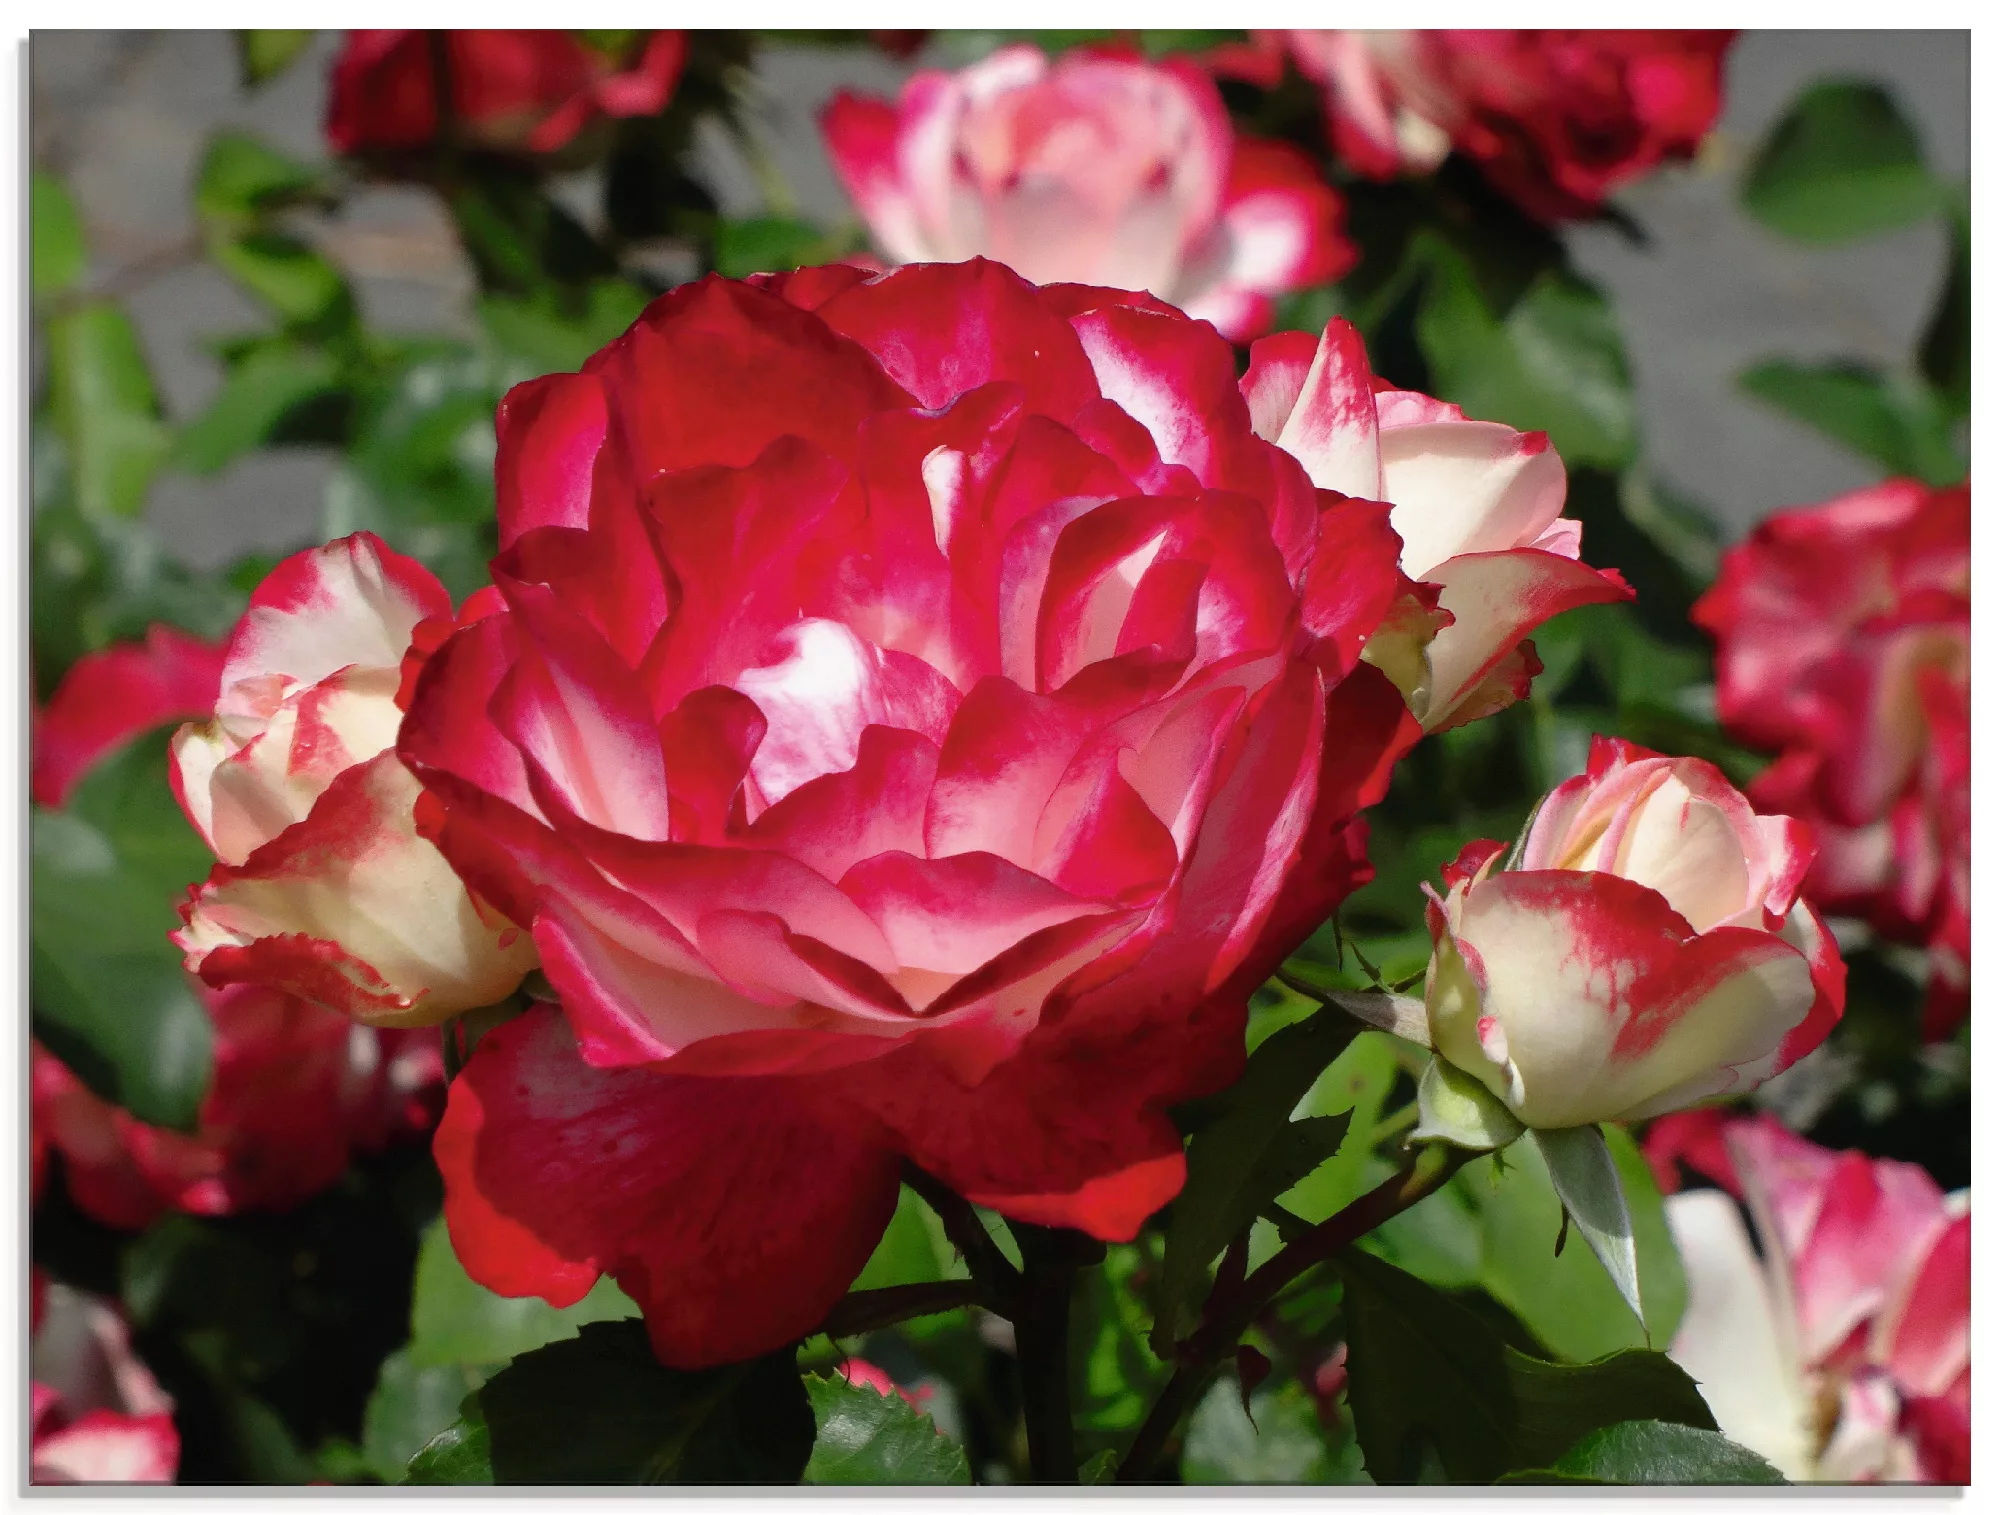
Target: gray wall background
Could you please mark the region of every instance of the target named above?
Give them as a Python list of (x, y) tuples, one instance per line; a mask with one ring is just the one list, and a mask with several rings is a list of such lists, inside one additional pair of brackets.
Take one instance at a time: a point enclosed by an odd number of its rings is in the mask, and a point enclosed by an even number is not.
[[(1652, 242), (1635, 248), (1610, 229), (1582, 226), (1566, 233), (1576, 262), (1613, 297), (1635, 373), (1647, 457), (1655, 477), (1713, 510), (1734, 537), (1771, 511), (1871, 482), (1874, 468), (1734, 394), (1733, 375), (1761, 357), (1902, 359), (1927, 320), (1944, 273), (1943, 228), (1926, 224), (1837, 249), (1805, 249), (1765, 233), (1734, 206), (1735, 180), (1763, 134), (1803, 84), (1833, 73), (1876, 79), (1894, 90), (1940, 174), (1969, 173), (1970, 44), (1967, 31), (1765, 31), (1745, 34), (1730, 57), (1726, 114), (1698, 162), (1658, 173), (1619, 197)], [(93, 248), (92, 283), (119, 294), (136, 319), (172, 419), (198, 414), (221, 379), (204, 339), (263, 325), (258, 310), (200, 257), (189, 206), (194, 173), (208, 135), (222, 126), (254, 130), (286, 153), (319, 160), (326, 72), (339, 38), (325, 32), (287, 73), (253, 93), (240, 86), (233, 43), (227, 32), (35, 32), (29, 46), (32, 160), (64, 176), (77, 200)], [(421, 189), (370, 188), (314, 234), (352, 274), (368, 321), (395, 332), (469, 332), (472, 280), (443, 213)], [(163, 476), (148, 507), (171, 550), (193, 566), (215, 566), (246, 550), (284, 551), (314, 541), (331, 457), (296, 450), (252, 455), (213, 479)], [(891, 93), (911, 67), (866, 51), (783, 48), (766, 53), (754, 85), (764, 138), (805, 214), (832, 222), (848, 213), (818, 142), (814, 114), (840, 86)], [(749, 170), (718, 131), (699, 146), (728, 210), (754, 213), (763, 203)], [(579, 210), (589, 206), (593, 186), (585, 179), (563, 186)]]

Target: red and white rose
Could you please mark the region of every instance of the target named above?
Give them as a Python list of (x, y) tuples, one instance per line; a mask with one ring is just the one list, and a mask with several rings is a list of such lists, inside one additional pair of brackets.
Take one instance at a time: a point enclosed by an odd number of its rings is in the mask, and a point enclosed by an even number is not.
[(173, 1403), (132, 1350), (126, 1323), (112, 1303), (44, 1277), (38, 1268), (32, 1277), (32, 1333), (29, 1344), (30, 1412), (29, 1482), (34, 1485), (173, 1483), (179, 1465), (180, 1439), (172, 1418)]
[(868, 1257), (893, 1209), (905, 1159), (1003, 1215), (1125, 1239), (1181, 1186), (1185, 1162), (1167, 1107), (1237, 1076), (1247, 994), (1365, 873), (1358, 812), (1417, 733), (1395, 690), (1359, 653), (1407, 585), (1385, 506), (1316, 490), (1300, 464), (1253, 432), (1229, 345), (1208, 325), (1142, 296), (1068, 285), (1038, 290), (998, 264), (980, 261), (869, 274), (843, 267), (677, 288), (581, 370), (517, 387), (499, 412), (500, 609), (446, 639), (420, 673), (398, 750), (444, 810), (439, 842), (463, 874), (532, 932), (559, 999), (487, 1033), (455, 1083), (436, 1144), (453, 1242), (470, 1275), (499, 1292), (570, 1303), (607, 1272), (643, 1307), (657, 1350), (678, 1365), (735, 1359), (813, 1330)]
[(1340, 276), (1357, 256), (1342, 232), (1344, 206), (1305, 156), (1287, 145), (1236, 136), (1214, 82), (1192, 64), (1082, 48), (1051, 60), (1033, 46), (1020, 44), (955, 72), (924, 69), (908, 80), (897, 103), (842, 93), (825, 111), (821, 124), (832, 162), (882, 252), (893, 264), (995, 258), (1035, 283), (1077, 282), (1148, 292), (1242, 340), (1268, 328), (1273, 297)]
[(1390, 521), (1402, 539), (1401, 568), (1410, 578), (1436, 586), (1445, 625), (1433, 634), (1421, 616), (1387, 626), (1368, 655), (1396, 680), (1426, 730), (1446, 729), (1494, 712), (1524, 695), (1539, 666), (1526, 635), (1553, 616), (1580, 605), (1629, 599), (1632, 592), (1615, 570), (1597, 570), (1580, 561), (1581, 524), (1563, 516), (1566, 470), (1545, 435), (1467, 418), (1460, 409), (1421, 394), (1389, 388), (1373, 375), (1358, 331), (1337, 318), (1317, 340), (1305, 333), (1281, 333), (1253, 343), (1243, 388), (1256, 432), (1298, 458), (1317, 487), (1391, 505)]
[(1663, 757), (1626, 742), (1597, 737), (1586, 770), (1545, 797), (1511, 857), (1499, 842), (1475, 842), (1445, 871), (1449, 892), (1428, 910), (1435, 947), (1424, 987), (1429, 1040), (1440, 1056), (1478, 1080), (1526, 1127), (1559, 1128), (1651, 1116), (1756, 1086), (1821, 1042), (1843, 1010), (1845, 972), (1831, 935), (1799, 891), (1813, 852), (1807, 827), (1787, 818), (1758, 816), (1713, 765), (1696, 759)]
[(1811, 819), (1822, 846), (1807, 889), (1828, 910), (1867, 916), (1885, 935), (1929, 946), (1934, 969), (1928, 1027), (1939, 1034), (1963, 1018), (1970, 994), (1970, 485), (1935, 490), (1912, 480), (1892, 480), (1815, 506), (1778, 513), (1725, 554), (1716, 583), (1694, 608), (1693, 618), (1717, 637), (1717, 708), (1724, 725), (1742, 740), (1779, 751), (1778, 760), (1750, 786), (1754, 801)]
[(417, 830), (418, 784), (392, 750), (403, 715), (397, 697), (420, 623), (451, 621), (451, 599), (428, 570), (364, 532), (290, 557), (262, 582), (232, 637), (213, 720), (181, 728), (172, 746), (176, 794), (221, 862), (181, 909), (185, 926), (175, 937), (192, 969), (211, 985), (259, 984), (324, 1005), (373, 1026), (421, 1026), (504, 999), (535, 961), (526, 933), (471, 897), (443, 857)]
[[(1709, 1189), (1669, 1195), (1666, 1212), (1688, 1280), (1688, 1305), (1670, 1354), (1696, 1378), (1721, 1430), (1797, 1481), (1967, 1483), (1970, 1476), (1970, 1214), (1967, 1194), (1948, 1195), (1917, 1165), (1825, 1150), (1761, 1116), (1722, 1125), (1722, 1162), (1703, 1164), (1728, 1191)], [(1754, 1253), (1733, 1193), (1748, 1201), (1762, 1255)]]

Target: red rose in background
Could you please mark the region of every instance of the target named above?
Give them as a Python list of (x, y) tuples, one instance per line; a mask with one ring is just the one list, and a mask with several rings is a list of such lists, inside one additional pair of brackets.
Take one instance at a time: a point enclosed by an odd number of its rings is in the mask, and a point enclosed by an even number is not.
[(103, 756), (149, 728), (210, 713), (219, 689), (227, 650), (161, 623), (148, 628), (143, 643), (120, 644), (80, 658), (65, 676), (47, 705), (35, 713), (32, 740), (32, 795), (37, 804), (60, 808), (86, 772)]
[(866, 221), (878, 249), (894, 264), (995, 258), (1036, 283), (1080, 282), (1150, 292), (1240, 340), (1269, 328), (1273, 297), (1338, 277), (1357, 256), (1342, 232), (1344, 204), (1304, 155), (1284, 144), (1238, 137), (1213, 82), (1185, 60), (1160, 63), (1100, 49), (1080, 49), (1053, 60), (1026, 45), (1007, 47), (956, 73), (929, 69), (911, 76), (896, 103), (841, 93), (822, 114), (822, 128), (834, 168)]
[(37, 1045), (33, 1048), (32, 1121), (37, 1141), (63, 1155), (68, 1191), (79, 1208), (104, 1224), (138, 1230), (167, 1210), (209, 1215), (289, 1208), (331, 1186), (345, 1170), (352, 1155), (430, 1126), (441, 1102), (442, 1065), (435, 1034), (385, 1033), (356, 1025), (333, 1012), (258, 986), (200, 990), (214, 1029), (215, 1074), (193, 1135), (151, 1126), (91, 1093), (60, 1061)]
[(487, 1034), (454, 1084), (436, 1144), (454, 1247), (473, 1277), (499, 1293), (571, 1303), (607, 1272), (644, 1308), (657, 1351), (681, 1366), (742, 1358), (811, 1331), (864, 1264), (894, 1208), (904, 1158), (1006, 1216), (1127, 1239), (1183, 1182), (1182, 1144), (1165, 1110), (1239, 1075), (1246, 996), (1366, 873), (1359, 821), (1417, 730), (1396, 689), (1358, 655), (1407, 582), (1384, 505), (1316, 490), (1298, 461), (1254, 433), (1229, 345), (1209, 326), (1143, 297), (1069, 285), (1038, 290), (997, 264), (977, 261), (869, 275), (844, 267), (674, 289), (581, 371), (518, 386), (499, 410), (500, 610), (445, 640), (419, 675), (398, 750), (440, 806), (433, 833), (462, 874), (532, 932), (562, 1007), (539, 1007)]
[(1939, 1035), (1964, 1017), (1969, 989), (1970, 923), (1970, 485), (1934, 490), (1912, 480), (1895, 480), (1815, 506), (1778, 513), (1725, 555), (1717, 581), (1692, 613), (1717, 639), (1717, 712), (1733, 735), (1781, 754), (1749, 791), (1759, 806), (1811, 819), (1822, 849), (1807, 888), (1829, 910), (1866, 915), (1884, 935), (1928, 945), (1934, 962), (1928, 1030)]
[(178, 1467), (181, 1443), (172, 1418), (173, 1403), (133, 1351), (123, 1318), (113, 1303), (45, 1278), (37, 1268), (32, 1279), (32, 1333), (28, 1352), (31, 1383), (30, 1483), (37, 1484), (173, 1483)]
[[(434, 1035), (371, 1030), (297, 998), (254, 985), (211, 989), (190, 978), (213, 1023), (215, 1070), (194, 1135), (149, 1126), (90, 1092), (54, 1055), (34, 1045), (31, 1124), (37, 1194), (48, 1149), (62, 1153), (70, 1192), (78, 1206), (105, 1224), (138, 1229), (167, 1209), (209, 1214), (287, 1207), (327, 1187), (341, 1175), (352, 1153), (430, 1126), (441, 1101), (442, 1059)], [(224, 650), (156, 626), (142, 644), (123, 644), (83, 657), (68, 672), (36, 722), (32, 760), (40, 799), (65, 798), (92, 766), (175, 715), (207, 714), (216, 700)]]
[[(1324, 89), (1334, 149), (1357, 173), (1382, 180), (1404, 171), (1428, 172), (1453, 148), (1479, 163), (1492, 182), (1533, 216), (1551, 221), (1589, 215), (1613, 192), (1669, 160), (1690, 157), (1720, 112), (1722, 62), (1734, 34), (1728, 31), (1625, 30), (1290, 31), (1281, 35), (1300, 70)], [(1222, 66), (1243, 71), (1232, 53)]]
[(550, 30), (461, 30), (446, 32), (359, 30), (350, 33), (332, 72), (326, 135), (335, 152), (348, 153), (415, 150), (428, 146), (440, 132), (434, 39), (442, 38), (453, 114), (470, 145), (491, 149), (551, 152), (563, 147), (596, 118), (653, 115), (671, 98), (686, 56), (686, 34), (676, 31), (653, 32), (624, 67), (573, 32)]

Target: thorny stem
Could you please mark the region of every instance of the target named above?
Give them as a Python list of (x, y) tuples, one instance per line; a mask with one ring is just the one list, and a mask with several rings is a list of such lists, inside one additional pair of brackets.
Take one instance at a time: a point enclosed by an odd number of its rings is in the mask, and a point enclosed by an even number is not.
[(1202, 1326), (1183, 1344), (1179, 1362), (1134, 1439), (1116, 1474), (1120, 1484), (1149, 1479), (1169, 1438), (1241, 1334), (1284, 1288), (1316, 1265), (1338, 1255), (1359, 1238), (1436, 1191), (1465, 1164), (1481, 1154), (1463, 1149), (1428, 1147), (1412, 1155), (1395, 1174), (1295, 1240), (1237, 1284), (1221, 1278), (1209, 1297)]

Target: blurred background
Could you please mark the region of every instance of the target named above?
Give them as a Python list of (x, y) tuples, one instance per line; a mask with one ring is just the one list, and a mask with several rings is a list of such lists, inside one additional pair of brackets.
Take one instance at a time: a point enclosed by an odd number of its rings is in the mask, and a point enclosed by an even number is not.
[[(1828, 75), (1873, 80), (1889, 88), (1939, 177), (1961, 179), (1969, 169), (1970, 34), (1960, 31), (1771, 31), (1745, 33), (1728, 57), (1724, 114), (1698, 160), (1654, 173), (1614, 197), (1643, 238), (1602, 222), (1563, 228), (1573, 265), (1602, 286), (1623, 329), (1649, 472), (1739, 536), (1768, 512), (1856, 487), (1880, 475), (1871, 463), (1741, 395), (1736, 375), (1765, 358), (1901, 361), (1931, 316), (1947, 266), (1944, 225), (1932, 218), (1837, 246), (1810, 246), (1764, 229), (1738, 206), (1736, 188), (1751, 153), (1804, 85)], [(119, 297), (134, 319), (170, 423), (199, 416), (223, 380), (214, 335), (259, 324), (257, 306), (205, 256), (192, 193), (208, 140), (218, 129), (243, 128), (305, 163), (328, 159), (321, 130), (337, 33), (319, 33), (286, 69), (260, 86), (247, 85), (230, 32), (43, 32), (30, 41), (32, 161), (68, 181), (91, 250), (90, 283)], [(853, 216), (820, 144), (816, 112), (842, 86), (890, 95), (913, 68), (956, 61), (965, 45), (942, 33), (906, 61), (873, 50), (775, 44), (758, 53), (749, 111), (769, 158), (757, 171), (712, 118), (699, 123), (695, 162), (727, 215), (755, 215), (775, 169), (803, 218), (831, 225)], [(349, 273), (365, 324), (384, 333), (469, 335), (476, 329), (474, 271), (438, 197), (418, 185), (371, 184), (307, 227), (309, 238)], [(146, 515), (188, 567), (213, 568), (247, 551), (276, 554), (317, 540), (336, 450), (308, 446), (250, 452), (212, 474), (170, 469), (155, 481)], [(595, 173), (561, 181), (557, 196), (588, 223), (601, 197)]]

